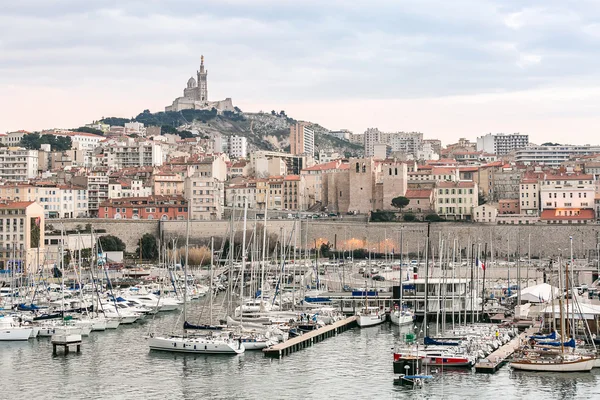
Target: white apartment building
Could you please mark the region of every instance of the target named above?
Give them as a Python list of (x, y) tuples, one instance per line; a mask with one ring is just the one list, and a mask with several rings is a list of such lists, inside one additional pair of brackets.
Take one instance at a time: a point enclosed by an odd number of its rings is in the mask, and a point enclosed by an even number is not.
[(418, 132), (396, 132), (388, 134), (388, 140), (387, 142), (390, 146), (392, 152), (401, 152), (406, 154), (410, 154), (416, 156), (418, 152), (422, 147), (423, 138), (423, 134)]
[(492, 134), (488, 134), (477, 138), (477, 151), (483, 151), (487, 153), (492, 153), (498, 155), (505, 155), (515, 150), (527, 147), (529, 143), (529, 136), (526, 134), (521, 134), (517, 133), (513, 134)]
[(257, 209), (257, 193), (256, 182), (248, 182), (243, 184), (229, 186), (225, 190), (226, 205), (229, 207), (235, 207), (238, 209), (242, 209), (245, 205), (247, 199), (249, 209)]
[(540, 194), (541, 210), (554, 209), (560, 209), (567, 213), (575, 210), (586, 209), (593, 209), (595, 196), (595, 187), (592, 175), (562, 174), (564, 175), (548, 175), (541, 181)]
[(334, 131), (329, 131), (328, 134), (341, 140), (349, 141), (352, 134), (352, 132), (346, 129), (340, 129), (342, 130)]
[(121, 197), (150, 197), (153, 191), (153, 187), (145, 185), (144, 181), (140, 180), (131, 180), (129, 187), (123, 187), (121, 192), (123, 192)]
[(515, 155), (515, 162), (527, 165), (535, 164), (553, 166), (558, 166), (573, 156), (581, 156), (600, 153), (600, 146), (594, 146), (586, 145), (582, 146), (561, 145), (557, 146), (533, 146), (516, 150)]
[(196, 220), (217, 220), (222, 219), (223, 215), (224, 193), (224, 184), (218, 180), (211, 176), (204, 176), (197, 172), (185, 179), (184, 190), (184, 196), (189, 202), (190, 208), (191, 219)]
[(146, 128), (145, 128), (143, 123), (137, 122), (128, 122), (124, 124), (125, 131), (129, 134), (138, 134), (144, 136), (145, 136), (146, 132)]
[(23, 181), (37, 177), (38, 169), (38, 150), (30, 150), (19, 147), (4, 147), (0, 149), (0, 179), (11, 181)]
[(75, 186), (57, 186), (55, 187), (35, 187), (36, 199), (44, 209), (44, 214), (46, 218), (78, 218), (89, 216), (87, 197), (87, 189)]
[(246, 158), (248, 151), (247, 138), (239, 136), (233, 135), (228, 138), (228, 144), (227, 144), (229, 156), (233, 158)]
[(106, 166), (116, 169), (132, 167), (155, 166), (161, 166), (163, 163), (163, 153), (161, 145), (148, 141), (138, 142), (131, 141), (125, 144), (119, 143), (113, 146), (107, 146), (104, 150)]
[(492, 204), (486, 203), (473, 208), (473, 221), (483, 223), (495, 223), (498, 214), (498, 210), (496, 206)]

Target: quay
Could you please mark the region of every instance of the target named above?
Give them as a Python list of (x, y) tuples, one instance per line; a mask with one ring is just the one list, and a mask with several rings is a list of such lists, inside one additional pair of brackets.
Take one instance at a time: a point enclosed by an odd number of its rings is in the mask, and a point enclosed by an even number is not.
[(479, 373), (489, 373), (493, 374), (508, 362), (508, 358), (513, 354), (527, 336), (534, 334), (539, 328), (537, 324), (526, 329), (525, 331), (518, 335), (508, 342), (500, 347), (483, 360), (476, 363), (475, 366), (475, 371)]
[(310, 332), (305, 333), (302, 335), (268, 348), (263, 349), (264, 356), (279, 358), (310, 346), (325, 339), (336, 335), (356, 326), (357, 316), (353, 316), (348, 318), (344, 319)]

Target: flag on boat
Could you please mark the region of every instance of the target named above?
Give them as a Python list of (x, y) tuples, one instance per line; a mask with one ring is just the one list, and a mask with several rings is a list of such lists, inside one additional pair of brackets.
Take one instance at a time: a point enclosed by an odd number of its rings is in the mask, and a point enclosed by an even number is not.
[(481, 262), (477, 256), (476, 261), (476, 265), (480, 268), (485, 271), (485, 263)]

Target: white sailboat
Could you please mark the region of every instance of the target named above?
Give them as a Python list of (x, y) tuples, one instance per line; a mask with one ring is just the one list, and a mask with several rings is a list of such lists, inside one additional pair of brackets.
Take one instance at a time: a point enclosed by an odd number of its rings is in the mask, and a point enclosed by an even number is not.
[(369, 327), (381, 324), (386, 321), (386, 314), (384, 310), (378, 307), (366, 307), (357, 313), (357, 322), (358, 326), (362, 328)]
[(33, 333), (33, 328), (31, 327), (22, 326), (17, 322), (16, 322), (12, 316), (8, 316), (0, 315), (0, 341), (19, 341), (28, 340)]
[[(234, 340), (232, 334), (224, 335), (213, 334), (212, 331), (207, 335), (203, 336), (188, 336), (185, 328), (187, 309), (187, 279), (185, 279), (183, 309), (183, 316), (184, 326), (181, 335), (151, 336), (149, 340), (149, 346), (151, 350), (185, 353), (202, 354), (239, 354), (244, 352), (245, 348), (241, 340)], [(186, 253), (184, 271), (184, 276), (187, 276), (187, 272), (189, 251), (190, 207), (188, 202), (188, 215), (186, 227)], [(211, 253), (211, 266), (213, 256)]]

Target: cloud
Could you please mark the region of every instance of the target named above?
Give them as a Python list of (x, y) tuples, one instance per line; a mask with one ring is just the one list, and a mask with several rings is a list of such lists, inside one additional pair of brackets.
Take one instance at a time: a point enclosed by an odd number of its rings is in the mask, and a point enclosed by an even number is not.
[[(250, 110), (297, 107), (312, 116), (307, 107), (318, 103), (321, 110), (336, 109), (341, 104), (418, 104), (424, 107), (449, 99), (460, 105), (462, 96), (481, 99), (483, 95), (500, 93), (517, 98), (523, 94), (560, 86), (562, 93), (580, 88), (600, 86), (600, 76), (597, 72), (600, 7), (590, 0), (567, 5), (560, 1), (475, 0), (400, 2), (392, 0), (323, 1), (265, 0), (219, 0), (124, 1), (27, 0), (5, 4), (0, 19), (0, 86), (11, 89), (0, 91), (0, 130), (43, 128), (46, 124), (72, 126), (109, 114), (132, 116), (144, 109), (159, 110), (181, 94), (186, 81), (198, 67), (200, 55), (204, 53), (209, 74), (209, 95), (213, 98), (230, 97)], [(330, 124), (360, 130), (378, 123), (371, 114), (349, 116), (339, 111)], [(467, 105), (455, 111), (465, 120), (450, 119), (458, 128), (469, 126), (470, 110)], [(493, 131), (506, 123), (491, 116), (484, 131)], [(28, 119), (30, 106), (39, 110), (40, 118), (34, 121)], [(396, 130), (405, 129), (402, 118), (397, 118)], [(410, 129), (423, 130), (430, 125), (424, 121), (422, 129), (416, 124)]]

